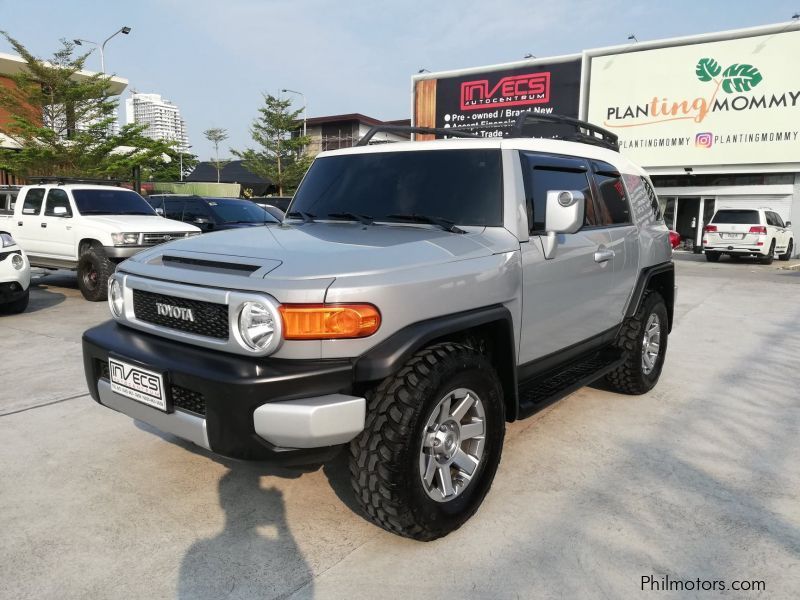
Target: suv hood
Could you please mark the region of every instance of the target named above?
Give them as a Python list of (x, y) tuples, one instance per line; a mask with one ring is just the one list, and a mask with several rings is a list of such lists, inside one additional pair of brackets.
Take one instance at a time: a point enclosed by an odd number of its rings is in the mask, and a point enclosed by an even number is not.
[(352, 223), (306, 223), (308, 224), (260, 227), (218, 232), (172, 242), (137, 255), (132, 261), (152, 263), (156, 259), (173, 251), (185, 257), (197, 253), (208, 259), (209, 255), (252, 259), (262, 266), (270, 266), (265, 277), (284, 279), (307, 279), (332, 278), (408, 269), (480, 257), (515, 249), (513, 236), (509, 234), (498, 239), (479, 230), (465, 234), (458, 234), (424, 227), (380, 225), (368, 226)]
[(86, 215), (82, 217), (86, 222), (101, 226), (111, 232), (148, 233), (171, 232), (190, 232), (199, 231), (199, 228), (189, 224), (155, 215)]

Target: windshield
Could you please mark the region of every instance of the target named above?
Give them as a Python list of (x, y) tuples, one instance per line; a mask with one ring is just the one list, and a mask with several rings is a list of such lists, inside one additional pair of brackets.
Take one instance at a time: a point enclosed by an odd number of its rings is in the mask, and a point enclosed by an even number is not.
[(72, 192), (78, 212), (83, 215), (142, 215), (155, 216), (156, 212), (140, 195), (133, 191), (121, 189), (73, 189)]
[(434, 217), (462, 225), (497, 226), (502, 225), (502, 180), (501, 157), (499, 149), (468, 149), (463, 150), (400, 151), (342, 155), (319, 158), (313, 164), (296, 194), (290, 209), (291, 213), (304, 213), (314, 218), (323, 219), (330, 215), (364, 215), (375, 221), (401, 221), (397, 215)]
[(760, 221), (758, 211), (754, 210), (721, 210), (715, 214), (711, 222), (717, 224), (759, 224)]
[(275, 223), (279, 221), (259, 206), (247, 200), (225, 199), (210, 199), (207, 204), (211, 209), (220, 219), (226, 223)]

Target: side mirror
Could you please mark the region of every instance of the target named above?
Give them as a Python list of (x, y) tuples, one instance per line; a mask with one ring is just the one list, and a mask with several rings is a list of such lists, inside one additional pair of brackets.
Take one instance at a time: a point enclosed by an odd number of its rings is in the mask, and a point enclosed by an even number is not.
[(63, 217), (68, 217), (72, 215), (69, 215), (67, 207), (63, 206), (56, 206), (54, 207), (53, 208), (53, 212), (54, 216)]
[(212, 220), (208, 218), (204, 217), (198, 217), (192, 220), (192, 224), (193, 224), (203, 229), (209, 230), (214, 228), (214, 224)]
[(791, 226), (791, 221), (786, 221), (785, 224), (786, 228), (787, 227)]
[(551, 259), (555, 257), (558, 244), (557, 234), (574, 234), (583, 226), (585, 210), (585, 197), (581, 191), (559, 190), (547, 191), (545, 227), (547, 234), (544, 240), (544, 254), (546, 259)]
[(158, 215), (163, 217), (164, 215), (164, 209), (160, 207), (156, 208), (155, 207), (155, 211)]

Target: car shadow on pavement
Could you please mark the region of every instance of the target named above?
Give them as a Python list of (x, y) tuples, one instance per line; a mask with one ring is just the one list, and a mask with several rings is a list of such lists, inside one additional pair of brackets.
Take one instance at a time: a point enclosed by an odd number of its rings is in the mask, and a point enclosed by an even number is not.
[(182, 558), (176, 595), (179, 600), (219, 599), (228, 597), (269, 599), (287, 597), (302, 588), (304, 597), (313, 597), (313, 573), (296, 542), (287, 521), (285, 504), (282, 491), (272, 486), (264, 486), (264, 478), (273, 477), (295, 479), (319, 467), (299, 468), (282, 468), (259, 462), (240, 461), (215, 455), (191, 443), (161, 432), (145, 423), (135, 420), (136, 426), (192, 453), (203, 456), (229, 469), (218, 481), (219, 504), (224, 513), (224, 527), (216, 536), (195, 541)]
[(50, 289), (47, 285), (36, 281), (32, 281), (30, 287), (31, 294), (29, 303), (25, 313), (32, 313), (54, 307), (64, 302), (66, 298), (65, 294)]

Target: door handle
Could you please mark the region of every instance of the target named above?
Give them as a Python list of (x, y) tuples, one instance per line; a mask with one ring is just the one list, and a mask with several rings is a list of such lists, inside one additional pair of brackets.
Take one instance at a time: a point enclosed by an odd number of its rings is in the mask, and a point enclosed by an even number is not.
[(44, 228), (48, 227), (47, 226), (47, 223), (41, 223), (41, 227)]
[(19, 226), (23, 226), (23, 222), (22, 221), (18, 221), (17, 225)]
[(598, 249), (594, 254), (594, 261), (600, 263), (605, 262), (611, 260), (615, 255), (614, 251), (610, 249)]

